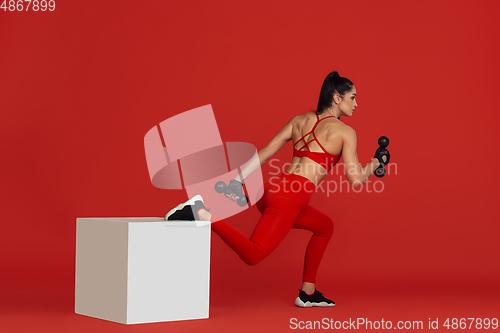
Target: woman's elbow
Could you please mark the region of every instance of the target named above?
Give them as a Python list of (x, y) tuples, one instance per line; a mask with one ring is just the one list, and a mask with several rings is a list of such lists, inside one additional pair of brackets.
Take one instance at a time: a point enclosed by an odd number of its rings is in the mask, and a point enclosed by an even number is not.
[(350, 185), (355, 189), (360, 187), (363, 183), (363, 182), (360, 178), (352, 176), (351, 177), (347, 177), (347, 179)]
[(355, 182), (351, 184), (353, 188), (357, 189), (357, 188), (361, 187), (363, 183), (360, 181), (355, 181)]

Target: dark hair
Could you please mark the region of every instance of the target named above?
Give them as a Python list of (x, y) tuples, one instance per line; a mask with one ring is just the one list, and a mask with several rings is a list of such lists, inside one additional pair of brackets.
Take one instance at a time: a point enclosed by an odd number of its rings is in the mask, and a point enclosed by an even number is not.
[(352, 89), (353, 84), (348, 78), (340, 77), (337, 71), (333, 72), (329, 73), (325, 79), (321, 88), (318, 104), (316, 112), (320, 114), (327, 108), (332, 106), (334, 93), (337, 93), (343, 97), (344, 94)]

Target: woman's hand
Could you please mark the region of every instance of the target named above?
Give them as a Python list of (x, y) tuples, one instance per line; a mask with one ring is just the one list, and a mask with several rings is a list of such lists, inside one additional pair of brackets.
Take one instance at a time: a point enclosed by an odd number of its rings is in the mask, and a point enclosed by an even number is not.
[(239, 198), (240, 197), (235, 194), (225, 194), (228, 199), (234, 202), (239, 199)]
[(227, 198), (234, 202), (240, 198), (243, 192), (242, 183), (234, 179), (229, 182), (229, 183), (225, 194)]

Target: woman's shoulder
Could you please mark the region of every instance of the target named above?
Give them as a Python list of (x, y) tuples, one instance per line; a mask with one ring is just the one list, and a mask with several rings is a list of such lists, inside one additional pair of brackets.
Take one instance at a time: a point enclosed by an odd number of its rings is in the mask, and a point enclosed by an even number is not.
[(327, 130), (327, 135), (328, 137), (333, 136), (340, 136), (344, 138), (349, 138), (356, 135), (356, 133), (354, 129), (350, 126), (344, 123), (338, 119), (332, 118), (330, 119), (325, 119), (325, 126)]
[(309, 112), (308, 112), (294, 116), (290, 121), (296, 123), (303, 123), (303, 122), (313, 118), (316, 119), (316, 113), (313, 111)]
[(338, 127), (337, 134), (339, 135), (345, 140), (351, 141), (352, 140), (356, 140), (356, 131), (350, 126), (340, 122), (341, 125)]

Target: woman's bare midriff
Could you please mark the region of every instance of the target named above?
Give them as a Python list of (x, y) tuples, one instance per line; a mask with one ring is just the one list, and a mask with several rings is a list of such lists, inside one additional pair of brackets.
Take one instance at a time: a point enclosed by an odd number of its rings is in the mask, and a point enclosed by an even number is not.
[(304, 177), (308, 179), (317, 186), (326, 176), (328, 174), (325, 168), (322, 167), (322, 166), (306, 157), (293, 157), (292, 161), (286, 170), (286, 172), (295, 174)]

